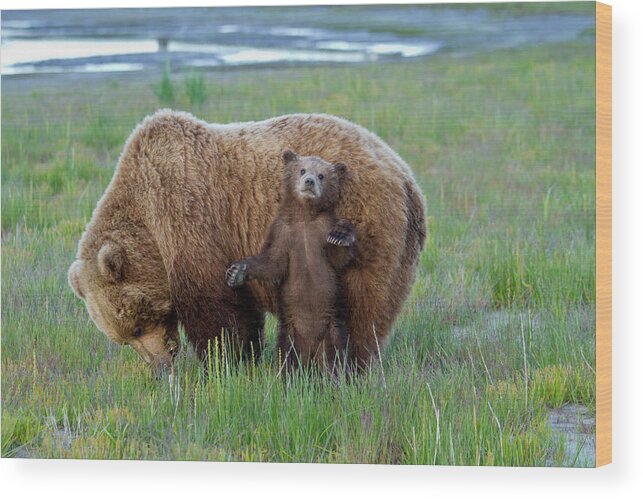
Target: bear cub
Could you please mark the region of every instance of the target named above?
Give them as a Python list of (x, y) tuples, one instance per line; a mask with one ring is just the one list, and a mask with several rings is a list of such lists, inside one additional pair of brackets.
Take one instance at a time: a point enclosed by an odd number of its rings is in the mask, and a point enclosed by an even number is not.
[(284, 168), (280, 205), (260, 254), (246, 258), (230, 266), (226, 272), (226, 281), (229, 286), (236, 287), (251, 279), (274, 282), (278, 289), (279, 333), (277, 347), (281, 360), (290, 371), (299, 364), (303, 367), (316, 366), (323, 370), (329, 369), (335, 376), (346, 369), (345, 356), (348, 338), (346, 323), (346, 293), (343, 281), (344, 271), (353, 260), (356, 241), (356, 230), (350, 221), (336, 218), (335, 209), (346, 167), (343, 163), (332, 164), (314, 156), (300, 157), (290, 150), (283, 152)]

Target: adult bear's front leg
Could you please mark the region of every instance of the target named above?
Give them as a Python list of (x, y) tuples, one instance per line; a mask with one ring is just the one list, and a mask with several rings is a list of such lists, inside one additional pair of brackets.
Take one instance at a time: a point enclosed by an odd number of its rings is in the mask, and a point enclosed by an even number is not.
[(222, 354), (224, 347), (229, 357), (235, 359), (257, 360), (261, 355), (264, 343), (263, 338), (264, 316), (246, 289), (241, 288), (235, 293), (230, 292), (229, 296), (201, 295), (196, 299), (183, 301), (177, 308), (179, 319), (184, 328), (188, 340), (192, 345), (202, 361), (206, 363), (217, 350)]
[(232, 309), (229, 316), (232, 322), (231, 329), (236, 332), (235, 339), (244, 359), (248, 360), (257, 361), (261, 355), (264, 345), (264, 336), (265, 314), (260, 309), (247, 286), (236, 290)]

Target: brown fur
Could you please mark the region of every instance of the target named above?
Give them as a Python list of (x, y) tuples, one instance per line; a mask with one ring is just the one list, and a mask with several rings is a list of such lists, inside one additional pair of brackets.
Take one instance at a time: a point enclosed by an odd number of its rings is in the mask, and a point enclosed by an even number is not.
[[(227, 287), (223, 278), (229, 263), (259, 252), (280, 202), (278, 186), (284, 170), (279, 156), (286, 149), (292, 149), (303, 155), (323, 157), (330, 162), (345, 161), (350, 163), (350, 175), (346, 178), (335, 209), (338, 217), (352, 220), (358, 236), (354, 264), (346, 271), (345, 280), (348, 308), (349, 356), (365, 367), (384, 343), (412, 284), (426, 233), (423, 198), (409, 167), (388, 146), (372, 133), (347, 121), (327, 115), (289, 115), (258, 122), (211, 126), (185, 113), (161, 111), (146, 119), (132, 134), (125, 147), (115, 173), (79, 243), (77, 259), (69, 270), (69, 282), (79, 296), (84, 299), (94, 321), (114, 341), (131, 344), (145, 359), (150, 357), (146, 341), (156, 349), (165, 342), (165, 352), (152, 355), (154, 365), (168, 364), (175, 343), (177, 321), (183, 324), (188, 339), (200, 354), (206, 353), (208, 342), (228, 331), (230, 339), (256, 354), (262, 349), (263, 311), (277, 314), (277, 297), (275, 285), (254, 281), (240, 292)], [(137, 327), (142, 328), (142, 336), (132, 337)]]
[(343, 276), (346, 268), (353, 258), (355, 239), (354, 229), (348, 220), (338, 220), (335, 214), (335, 205), (340, 196), (340, 189), (347, 167), (342, 163), (330, 164), (317, 157), (298, 157), (289, 150), (284, 153), (285, 166), (280, 205), (268, 232), (268, 237), (259, 255), (247, 258), (232, 265), (226, 274), (228, 285), (235, 287), (253, 279), (275, 283), (277, 289), (279, 322), (278, 355), (290, 369), (298, 364), (307, 367), (312, 363), (321, 368), (329, 368), (337, 375), (346, 364), (344, 358), (347, 343), (346, 316), (346, 295)]

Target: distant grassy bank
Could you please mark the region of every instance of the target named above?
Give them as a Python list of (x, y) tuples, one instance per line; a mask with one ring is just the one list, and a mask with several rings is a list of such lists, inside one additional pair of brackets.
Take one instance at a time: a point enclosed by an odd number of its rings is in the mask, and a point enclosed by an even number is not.
[[(325, 112), (345, 117), (378, 133), (411, 165), (426, 196), (429, 234), (417, 280), (379, 366), (355, 383), (332, 387), (301, 376), (285, 388), (277, 378), (273, 353), (275, 322), (270, 321), (268, 350), (259, 365), (234, 368), (220, 363), (205, 377), (188, 349), (180, 356), (173, 383), (156, 380), (130, 349), (111, 345), (93, 325), (83, 307), (66, 286), (66, 273), (85, 223), (111, 177), (122, 146), (135, 125), (159, 107), (159, 78), (145, 82), (111, 78), (46, 87), (2, 85), (2, 456), (152, 459), (195, 459), (327, 462), (540, 465), (591, 465), (578, 454), (570, 460), (562, 438), (551, 431), (547, 418), (550, 410), (568, 403), (585, 405), (592, 414), (595, 400), (595, 252), (594, 45), (589, 37), (572, 43), (499, 52), (458, 59), (441, 57), (350, 67), (314, 67), (222, 72), (204, 74), (204, 102), (191, 104), (184, 75), (172, 75), (173, 105), (211, 122), (256, 120), (292, 112)], [(588, 440), (595, 430), (585, 427)]]

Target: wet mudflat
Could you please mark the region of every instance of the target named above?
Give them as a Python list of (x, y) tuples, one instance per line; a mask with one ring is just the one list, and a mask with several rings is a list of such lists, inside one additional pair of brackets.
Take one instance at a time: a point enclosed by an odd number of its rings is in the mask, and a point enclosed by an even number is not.
[(47, 73), (135, 72), (170, 65), (175, 69), (210, 69), (244, 65), (337, 63), (348, 64), (427, 56), (440, 51), (462, 56), (476, 52), (569, 40), (593, 25), (592, 17), (583, 12), (510, 15), (496, 15), (488, 10), (421, 6), (360, 6), (347, 7), (317, 6), (303, 7), (127, 9), (10, 11), (2, 13), (2, 71), (4, 75)]

